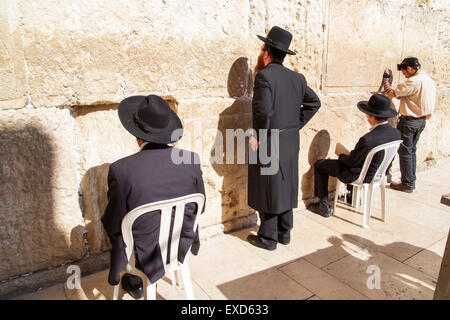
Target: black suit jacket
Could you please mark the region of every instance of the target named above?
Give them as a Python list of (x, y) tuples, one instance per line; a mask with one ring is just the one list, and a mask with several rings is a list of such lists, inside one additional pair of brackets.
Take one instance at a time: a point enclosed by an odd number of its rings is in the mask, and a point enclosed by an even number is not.
[[(298, 165), (299, 143), (299, 131), (312, 117), (318, 110), (321, 104), (319, 98), (311, 88), (307, 86), (305, 77), (301, 74), (288, 69), (281, 64), (272, 62), (255, 76), (254, 93), (252, 104), (253, 127), (259, 134), (258, 129), (279, 129), (278, 157), (279, 169), (274, 175), (261, 175), (261, 168), (270, 166), (270, 164), (264, 166), (258, 154), (258, 163), (254, 164), (249, 163), (248, 172), (248, 204), (253, 208), (262, 212), (276, 214), (281, 213), (296, 207), (298, 203)], [(261, 143), (260, 151), (267, 147), (272, 157), (272, 150), (270, 142), (271, 138), (266, 139), (262, 136), (257, 137)]]
[[(118, 284), (120, 280), (120, 273), (126, 266), (127, 262), (121, 230), (122, 219), (128, 212), (137, 207), (149, 203), (179, 197), (194, 193), (205, 193), (198, 154), (168, 146), (156, 146), (148, 143), (141, 151), (115, 162), (110, 166), (108, 177), (108, 204), (102, 218), (102, 222), (112, 244), (110, 268), (108, 282), (112, 285)], [(144, 214), (136, 220), (133, 226), (133, 234), (135, 241), (136, 266), (146, 274), (153, 284), (165, 274), (158, 241), (160, 221), (160, 214)], [(180, 262), (182, 262), (190, 247), (193, 254), (197, 254), (199, 247), (198, 232), (192, 231), (197, 209), (193, 203), (186, 206), (178, 254)], [(171, 157), (172, 152), (191, 160), (190, 164), (175, 164)]]
[[(357, 179), (362, 169), (365, 160), (370, 150), (379, 145), (401, 139), (401, 135), (398, 129), (392, 127), (387, 123), (376, 126), (372, 131), (371, 131), (361, 137), (349, 155), (340, 154), (338, 160), (343, 166), (339, 179), (345, 183), (350, 183)], [(363, 183), (370, 183), (370, 182), (383, 159), (384, 155), (383, 149), (375, 154), (370, 165)]]

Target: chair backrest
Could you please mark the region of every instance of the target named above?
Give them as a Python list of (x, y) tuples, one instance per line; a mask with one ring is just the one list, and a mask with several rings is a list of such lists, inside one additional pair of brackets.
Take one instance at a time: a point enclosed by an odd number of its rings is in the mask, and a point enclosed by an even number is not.
[[(193, 230), (197, 230), (198, 218), (203, 209), (205, 198), (204, 194), (196, 193), (180, 197), (151, 203), (140, 206), (132, 210), (123, 218), (121, 226), (123, 239), (126, 246), (125, 250), (129, 263), (134, 247), (134, 241), (132, 233), (132, 228), (134, 221), (142, 215), (152, 211), (161, 210), (161, 218), (159, 238), (159, 243), (164, 267), (166, 272), (177, 265), (178, 261), (178, 250), (186, 203), (197, 203), (197, 213), (195, 219)], [(175, 206), (175, 214), (172, 234), (170, 234), (172, 211)], [(170, 257), (168, 261), (167, 252), (169, 242), (170, 244)]]
[(384, 177), (384, 176), (389, 165), (392, 161), (397, 151), (402, 140), (398, 140), (380, 145), (370, 150), (366, 158), (359, 177), (351, 184), (361, 185), (363, 184), (368, 170), (375, 154), (380, 151), (384, 149), (384, 157), (381, 163), (378, 167), (371, 181), (372, 184), (380, 183)]

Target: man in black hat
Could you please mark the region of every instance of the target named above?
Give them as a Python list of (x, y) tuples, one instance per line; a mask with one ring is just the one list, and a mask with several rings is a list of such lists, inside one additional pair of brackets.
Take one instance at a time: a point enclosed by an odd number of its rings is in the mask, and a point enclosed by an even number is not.
[[(319, 98), (313, 90), (308, 87), (304, 76), (283, 66), (283, 62), (286, 54), (296, 54), (288, 48), (293, 37), (290, 32), (274, 25), (266, 37), (258, 36), (263, 42), (255, 70), (254, 94), (252, 104), (253, 126), (254, 132), (250, 139), (251, 150), (249, 155), (248, 178), (248, 205), (259, 212), (260, 220), (260, 226), (257, 235), (249, 235), (247, 239), (252, 245), (269, 250), (275, 250), (278, 242), (287, 245), (290, 241), (290, 231), (293, 226), (293, 210), (298, 204), (298, 173), (299, 131), (313, 116), (318, 110), (321, 104)], [(260, 151), (267, 152), (270, 159), (278, 162), (273, 168), (277, 168), (276, 172), (265, 171), (269, 168)], [(256, 163), (249, 163), (252, 158), (257, 158)]]
[[(126, 266), (127, 262), (121, 230), (121, 224), (124, 217), (127, 213), (135, 208), (148, 203), (179, 197), (194, 193), (205, 193), (200, 165), (199, 156), (195, 153), (175, 148), (170, 145), (181, 138), (183, 130), (182, 124), (175, 112), (171, 110), (167, 102), (158, 96), (154, 95), (128, 97), (119, 104), (118, 112), (121, 123), (137, 140), (140, 151), (130, 156), (121, 159), (110, 165), (108, 177), (108, 204), (102, 218), (102, 222), (112, 244), (111, 259), (108, 281), (111, 285), (117, 285), (120, 280), (120, 273)], [(160, 214), (145, 214), (136, 220), (133, 226), (135, 246), (136, 267), (143, 271), (153, 284), (165, 274), (158, 240), (159, 234)], [(196, 255), (199, 249), (198, 228), (195, 234), (192, 230), (197, 208), (192, 203), (186, 206), (179, 248), (179, 260), (182, 262), (189, 249)], [(142, 296), (142, 280), (135, 275), (125, 274), (122, 278), (122, 287), (136, 299)], [(185, 159), (184, 163), (180, 163), (179, 159)]]
[[(353, 151), (348, 154), (340, 154), (338, 159), (322, 159), (317, 161), (314, 165), (315, 180), (314, 191), (315, 196), (319, 198), (319, 202), (309, 205), (307, 209), (324, 217), (328, 217), (333, 214), (328, 202), (328, 180), (329, 176), (336, 177), (344, 183), (351, 183), (357, 179), (361, 171), (366, 158), (370, 150), (377, 146), (400, 139), (400, 132), (388, 124), (388, 118), (396, 116), (396, 112), (390, 108), (390, 99), (382, 94), (375, 94), (367, 101), (360, 101), (357, 105), (358, 109), (366, 114), (367, 120), (371, 127), (370, 131), (359, 139)], [(364, 182), (369, 184), (382, 161), (384, 151), (380, 151), (374, 155), (373, 159), (368, 169)]]
[(413, 57), (407, 57), (401, 63), (397, 65), (397, 69), (402, 72), (406, 79), (394, 89), (387, 87), (387, 94), (391, 99), (395, 97), (400, 100), (399, 111), (399, 120), (397, 127), (401, 133), (403, 142), (398, 149), (401, 175), (401, 182), (391, 182), (390, 187), (395, 190), (412, 193), (415, 188), (416, 172), (416, 149), (419, 138), (426, 125), (426, 120), (430, 118), (435, 107), (436, 91), (435, 83), (427, 73), (423, 70), (417, 58)]

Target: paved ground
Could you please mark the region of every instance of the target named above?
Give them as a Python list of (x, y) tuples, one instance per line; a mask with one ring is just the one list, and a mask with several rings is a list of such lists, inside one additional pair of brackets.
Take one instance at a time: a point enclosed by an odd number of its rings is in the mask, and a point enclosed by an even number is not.
[[(361, 208), (353, 209), (339, 203), (334, 217), (324, 218), (305, 210), (297, 210), (294, 215), (294, 226), (291, 244), (278, 246), (278, 250), (270, 252), (253, 247), (246, 242), (247, 234), (256, 233), (256, 227), (225, 235), (221, 235), (203, 242), (198, 256), (190, 256), (190, 265), (196, 299), (432, 299), (450, 225), (450, 208), (440, 203), (441, 194), (450, 193), (450, 161), (445, 161), (435, 168), (418, 173), (417, 189), (412, 195), (387, 189), (387, 223), (380, 222), (380, 196), (378, 190), (374, 192), (370, 230), (361, 229), (362, 217)], [(15, 299), (112, 299), (112, 288), (107, 283), (107, 270), (82, 278), (81, 289), (68, 289), (64, 283)], [(169, 281), (164, 278), (159, 282), (157, 299), (184, 299), (184, 291), (170, 286)], [(375, 278), (378, 271), (380, 275), (379, 288)], [(127, 293), (121, 299), (132, 299)]]

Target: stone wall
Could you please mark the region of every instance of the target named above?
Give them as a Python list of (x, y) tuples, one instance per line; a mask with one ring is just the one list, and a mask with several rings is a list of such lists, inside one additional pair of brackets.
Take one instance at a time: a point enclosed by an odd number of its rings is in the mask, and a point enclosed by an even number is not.
[(313, 164), (318, 158), (333, 157), (335, 143), (339, 141), (351, 148), (368, 129), (364, 115), (357, 110), (356, 102), (369, 99), (370, 93), (378, 89), (383, 69), (388, 67), (394, 70), (394, 85), (402, 78), (395, 66), (407, 55), (417, 55), (425, 70), (433, 76), (439, 88), (435, 115), (427, 123), (418, 151), (419, 166), (450, 155), (450, 131), (445, 120), (449, 118), (449, 28), (450, 13), (448, 1), (326, 0), (311, 1), (225, 0), (201, 0), (182, 2), (173, 0), (125, 1), (80, 0), (63, 3), (55, 0), (0, 0), (0, 236), (0, 280), (59, 265), (108, 250), (110, 246), (99, 221), (106, 205), (106, 180), (109, 164), (138, 150), (135, 140), (121, 126), (117, 116), (117, 104), (129, 95), (157, 93), (167, 99), (183, 121), (186, 133), (177, 145), (200, 153), (207, 195), (207, 211), (201, 218), (202, 238), (256, 224), (257, 216), (247, 205), (246, 164), (211, 164), (211, 152), (221, 141), (219, 132), (251, 126), (252, 70), (261, 45), (255, 34), (265, 35), (273, 25), (282, 26), (293, 33), (292, 48), (298, 55), (287, 57), (285, 65), (305, 75), (309, 84), (320, 96), (324, 107), (301, 132), (300, 171), (300, 199), (307, 200), (312, 196)]

